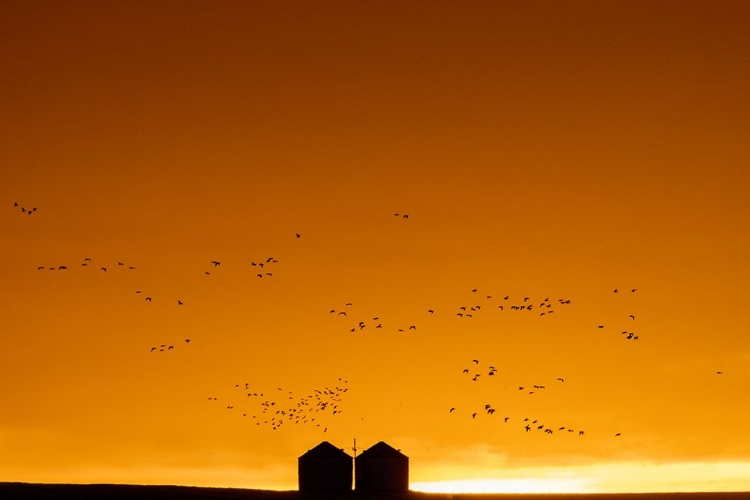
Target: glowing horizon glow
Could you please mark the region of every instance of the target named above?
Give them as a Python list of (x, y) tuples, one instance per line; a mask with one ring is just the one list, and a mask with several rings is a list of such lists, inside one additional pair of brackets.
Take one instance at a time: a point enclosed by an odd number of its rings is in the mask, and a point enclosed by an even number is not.
[(487, 479), (476, 478), (470, 479), (447, 480), (426, 482), (418, 482), (410, 485), (410, 490), (428, 493), (452, 493), (456, 494), (467, 493), (592, 493), (596, 491), (588, 487), (586, 480), (570, 479), (534, 478), (522, 479)]
[[(746, 482), (750, 474), (750, 462), (680, 462), (670, 463), (624, 462), (623, 463), (556, 468), (509, 468), (498, 472), (484, 471), (484, 477), (422, 481), (414, 482), (410, 488), (416, 491), (443, 493), (592, 493), (613, 494), (733, 491), (737, 492), (750, 491), (750, 483)], [(631, 481), (633, 477), (638, 477), (638, 482)], [(461, 474), (467, 474), (466, 470), (462, 470)]]

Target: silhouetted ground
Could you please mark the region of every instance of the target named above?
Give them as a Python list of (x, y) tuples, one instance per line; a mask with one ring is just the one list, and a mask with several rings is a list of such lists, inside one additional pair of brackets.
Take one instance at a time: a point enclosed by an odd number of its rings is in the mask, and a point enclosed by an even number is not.
[(279, 491), (246, 489), (173, 486), (112, 485), (108, 484), (81, 485), (64, 484), (0, 483), (0, 499), (5, 500), (37, 499), (44, 500), (213, 500), (489, 500), (494, 499), (507, 500), (742, 500), (750, 499), (750, 492), (736, 493), (665, 493), (643, 494), (448, 494), (414, 492), (386, 494), (356, 492), (344, 493), (303, 493), (296, 491)]

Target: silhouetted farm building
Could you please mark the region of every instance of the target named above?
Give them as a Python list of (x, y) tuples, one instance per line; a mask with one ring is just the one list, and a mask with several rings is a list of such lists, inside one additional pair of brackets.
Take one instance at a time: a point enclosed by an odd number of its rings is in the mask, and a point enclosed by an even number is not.
[(409, 458), (384, 442), (380, 441), (355, 458), (355, 490), (360, 491), (389, 492), (406, 492), (409, 488)]
[(298, 458), (298, 482), (300, 491), (315, 492), (339, 492), (352, 490), (353, 468), (353, 458), (341, 449), (337, 448), (327, 441), (323, 442), (308, 451)]

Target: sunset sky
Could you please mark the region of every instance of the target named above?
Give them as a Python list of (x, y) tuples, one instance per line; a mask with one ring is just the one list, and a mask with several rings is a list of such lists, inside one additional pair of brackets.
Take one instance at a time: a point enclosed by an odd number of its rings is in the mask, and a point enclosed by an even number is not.
[(0, 481), (165, 484), (296, 490), (298, 457), (325, 439), (350, 454), (383, 440), (409, 456), (411, 488), (427, 491), (508, 491), (597, 492), (750, 490), (750, 344), (748, 306), (750, 279), (750, 3), (739, 1), (307, 1), (3, 1), (0, 9)]

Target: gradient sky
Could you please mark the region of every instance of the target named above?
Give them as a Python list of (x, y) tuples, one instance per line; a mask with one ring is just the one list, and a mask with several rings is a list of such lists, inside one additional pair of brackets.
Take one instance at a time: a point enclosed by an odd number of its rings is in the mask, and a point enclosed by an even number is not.
[(8, 1), (0, 3), (0, 304), (0, 481), (170, 484), (296, 489), (296, 458), (325, 439), (350, 453), (384, 440), (410, 457), (412, 487), (482, 489), (496, 491), (609, 491), (750, 490), (750, 337), (748, 333), (750, 138), (750, 3), (737, 1), (514, 2), (269, 2)]

